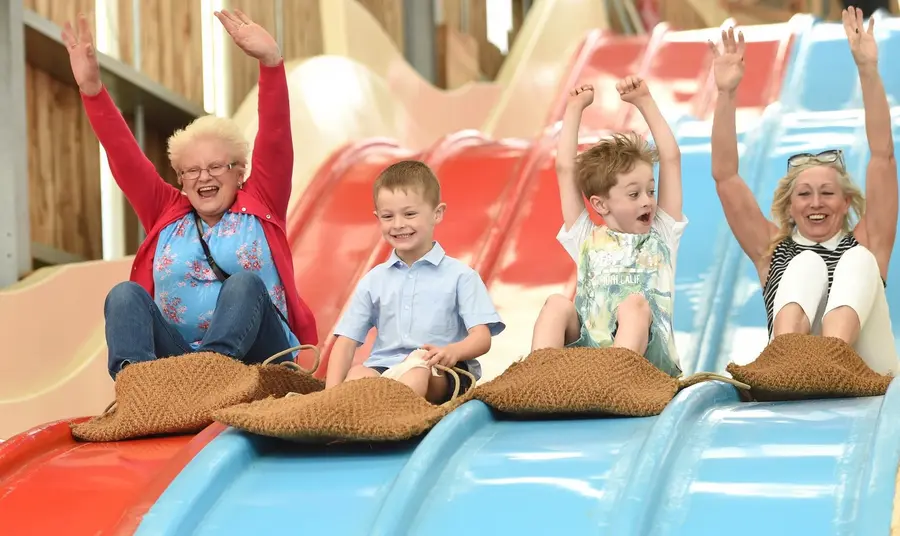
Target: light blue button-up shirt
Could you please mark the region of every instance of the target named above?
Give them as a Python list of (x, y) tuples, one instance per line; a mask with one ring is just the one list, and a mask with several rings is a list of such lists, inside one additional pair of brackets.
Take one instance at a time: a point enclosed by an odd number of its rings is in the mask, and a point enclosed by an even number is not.
[[(362, 344), (371, 328), (376, 327), (377, 335), (370, 356), (365, 362), (366, 366), (391, 367), (401, 362), (410, 353), (426, 343), (441, 347), (463, 340), (468, 334), (468, 330), (477, 325), (487, 325), (493, 337), (506, 329), (478, 273), (463, 262), (448, 256), (438, 243), (434, 242), (433, 249), (409, 267), (393, 252), (390, 258), (367, 273), (358, 284), (349, 306), (342, 316), (334, 334), (352, 339)], [(481, 375), (481, 367), (476, 359), (466, 361), (469, 371), (478, 379)]]

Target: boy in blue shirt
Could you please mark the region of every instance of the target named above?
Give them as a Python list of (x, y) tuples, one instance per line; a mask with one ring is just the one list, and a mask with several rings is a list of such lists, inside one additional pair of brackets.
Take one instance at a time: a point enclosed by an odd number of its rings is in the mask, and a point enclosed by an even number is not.
[[(446, 255), (439, 243), (433, 240), (434, 226), (443, 219), (446, 204), (440, 201), (440, 184), (431, 169), (420, 161), (401, 161), (386, 168), (375, 181), (373, 193), (377, 217), (383, 237), (394, 248), (390, 258), (367, 273), (359, 282), (349, 305), (335, 330), (336, 341), (331, 352), (326, 377), (326, 389), (354, 379), (383, 376), (399, 380), (432, 403), (439, 404), (449, 400), (455, 387), (449, 376), (432, 367), (436, 365), (465, 369), (478, 379), (482, 370), (476, 358), (489, 352), (492, 337), (505, 328), (478, 273), (462, 262)], [(370, 355), (362, 365), (351, 367), (355, 351), (365, 340), (371, 327), (376, 327), (377, 335)], [(472, 387), (470, 378), (460, 374), (459, 395)]]

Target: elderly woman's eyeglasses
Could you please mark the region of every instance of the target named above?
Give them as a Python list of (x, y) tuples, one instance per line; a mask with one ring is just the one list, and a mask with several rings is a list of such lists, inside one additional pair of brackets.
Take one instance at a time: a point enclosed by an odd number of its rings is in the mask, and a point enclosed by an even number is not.
[(206, 171), (212, 177), (218, 177), (237, 166), (238, 162), (233, 162), (226, 164), (214, 164), (206, 168), (198, 168), (196, 167), (185, 170), (180, 173), (181, 180), (195, 180), (199, 179), (203, 171)]
[(827, 164), (837, 162), (841, 169), (845, 169), (845, 164), (842, 150), (836, 149), (832, 149), (821, 152), (817, 154), (805, 153), (796, 154), (788, 158), (788, 172), (792, 168), (797, 167), (810, 162), (814, 162), (820, 164)]

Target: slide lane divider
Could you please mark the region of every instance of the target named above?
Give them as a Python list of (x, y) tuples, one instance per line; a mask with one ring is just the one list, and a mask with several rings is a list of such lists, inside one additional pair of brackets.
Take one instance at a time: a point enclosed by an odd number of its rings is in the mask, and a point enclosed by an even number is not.
[(666, 498), (661, 483), (672, 469), (678, 450), (690, 441), (691, 430), (704, 413), (720, 405), (739, 402), (739, 395), (734, 387), (720, 381), (707, 381), (687, 388), (679, 393), (656, 419), (647, 435), (624, 491), (618, 500), (618, 505), (614, 512), (609, 534), (649, 534), (653, 528), (647, 524), (652, 518), (652, 512)]
[(237, 475), (253, 461), (251, 442), (256, 438), (240, 434), (232, 429), (226, 429), (197, 454), (193, 460), (177, 475), (144, 517), (134, 534), (138, 536), (148, 534), (183, 534), (193, 532), (202, 518), (220, 496), (232, 477)]
[(479, 430), (494, 421), (492, 410), (481, 401), (473, 400), (462, 405), (443, 418), (426, 436), (416, 448), (401, 471), (387, 495), (369, 534), (373, 536), (392, 536), (400, 534), (408, 534), (411, 528), (410, 523), (414, 520), (426, 497), (457, 450)]

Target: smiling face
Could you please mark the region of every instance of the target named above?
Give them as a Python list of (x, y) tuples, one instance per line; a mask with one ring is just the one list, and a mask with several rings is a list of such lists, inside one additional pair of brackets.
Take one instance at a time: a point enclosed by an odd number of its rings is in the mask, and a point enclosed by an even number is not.
[(378, 190), (375, 203), (376, 207), (375, 214), (379, 221), (381, 232), (384, 238), (396, 251), (400, 258), (410, 265), (430, 251), (433, 245), (434, 226), (442, 220), (445, 207), (444, 202), (434, 206), (425, 200), (419, 188), (408, 187), (392, 189), (382, 188)]
[(234, 156), (230, 154), (228, 142), (211, 138), (200, 138), (193, 141), (179, 163), (179, 178), (184, 192), (197, 212), (207, 223), (214, 224), (233, 204), (243, 178), (243, 166), (236, 162)]
[(851, 204), (851, 198), (842, 190), (838, 171), (830, 166), (821, 165), (808, 168), (798, 174), (790, 198), (789, 214), (801, 234), (808, 239), (818, 242), (826, 241), (836, 235), (844, 226)]
[(616, 183), (609, 191), (608, 196), (591, 196), (590, 201), (592, 206), (601, 215), (611, 229), (621, 232), (635, 234), (644, 234), (649, 232), (656, 212), (657, 204), (655, 192), (655, 183), (652, 166), (648, 163), (643, 161), (637, 161), (629, 172), (618, 174)]

